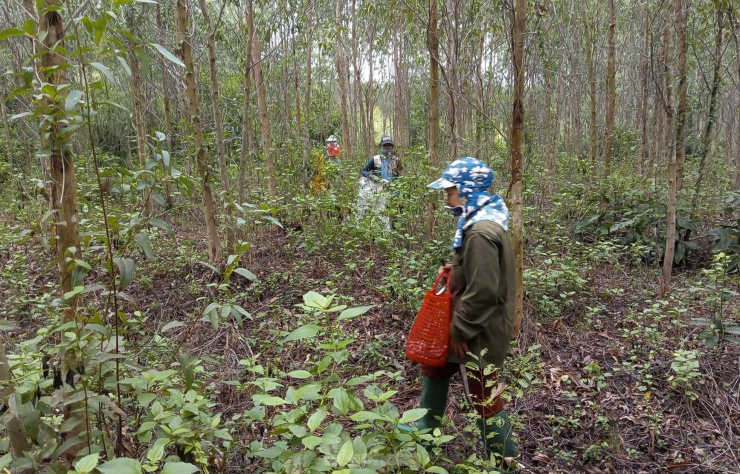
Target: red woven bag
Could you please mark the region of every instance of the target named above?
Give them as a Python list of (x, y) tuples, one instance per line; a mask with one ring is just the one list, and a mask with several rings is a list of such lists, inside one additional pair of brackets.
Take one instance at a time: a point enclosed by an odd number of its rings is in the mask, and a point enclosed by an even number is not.
[(442, 366), (446, 365), (449, 346), (449, 330), (452, 306), (451, 295), (447, 286), (438, 292), (438, 286), (442, 278), (447, 276), (449, 286), (449, 269), (445, 269), (437, 277), (431, 290), (427, 291), (418, 314), (411, 328), (406, 347), (406, 356), (413, 361), (430, 366)]

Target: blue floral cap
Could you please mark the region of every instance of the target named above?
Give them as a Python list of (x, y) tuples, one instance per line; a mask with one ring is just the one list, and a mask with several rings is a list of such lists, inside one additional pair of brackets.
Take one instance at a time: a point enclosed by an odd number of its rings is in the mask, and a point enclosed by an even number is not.
[(485, 191), (492, 186), (494, 179), (494, 171), (482, 161), (472, 157), (462, 157), (448, 165), (441, 178), (429, 184), (428, 187), (435, 189), (444, 189), (452, 187), (457, 187), (462, 195), (464, 195), (476, 192)]

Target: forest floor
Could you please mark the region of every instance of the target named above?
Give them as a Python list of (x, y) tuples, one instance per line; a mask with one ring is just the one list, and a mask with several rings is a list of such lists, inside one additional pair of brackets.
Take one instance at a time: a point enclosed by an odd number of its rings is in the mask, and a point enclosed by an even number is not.
[[(512, 349), (508, 411), (513, 415), (524, 472), (736, 473), (740, 459), (740, 345), (727, 343), (706, 350), (698, 336), (703, 328), (690, 324), (691, 318), (710, 317), (713, 310), (706, 302), (708, 291), (698, 268), (679, 270), (673, 297), (660, 297), (658, 268), (621, 262), (617, 259), (586, 266), (571, 262), (568, 271), (577, 271), (583, 282), (579, 291), (561, 298), (556, 316), (543, 316), (539, 292), (527, 288), (526, 312), (520, 337)], [(349, 305), (375, 305), (368, 313), (341, 326), (354, 340), (350, 358), (340, 368), (342, 380), (379, 371), (401, 373), (383, 381), (397, 392), (391, 401), (403, 411), (417, 407), (420, 384), (419, 368), (404, 357), (404, 341), (415, 315), (413, 309), (384, 284), (388, 269), (396, 265), (381, 247), (366, 241), (359, 250), (365, 258), (349, 266), (340, 243), (327, 242), (319, 252), (306, 250), (303, 233), (265, 230), (243, 264), (260, 279), (254, 284), (244, 279), (231, 283), (236, 300), (253, 316), (240, 327), (225, 323), (216, 330), (207, 322), (200, 322), (184, 346), (189, 353), (206, 360), (207, 385), (225, 419), (250, 408), (250, 398), (224, 381), (246, 377), (239, 361), (259, 354), (262, 363), (287, 372), (298, 368), (311, 357), (310, 346), (289, 349), (270, 342), (295, 327), (296, 306), (307, 291), (332, 294)], [(140, 311), (147, 316), (127, 337), (146, 339), (170, 321), (187, 321), (195, 315), (217, 276), (193, 255), (204, 256), (206, 237), (186, 223), (171, 220), (177, 238), (155, 241), (156, 261), (148, 261), (137, 255), (137, 276), (130, 288), (131, 303), (126, 312)], [(482, 450), (469, 411), (464, 405), (460, 380), (453, 381), (444, 432), (456, 438), (443, 446), (441, 464), (449, 467)], [(31, 241), (0, 254), (0, 267), (23, 267), (27, 294), (36, 297), (54, 288), (54, 272), (43, 273), (52, 256)], [(17, 310), (19, 290), (15, 282), (0, 281), (0, 311)], [(677, 377), (676, 352), (696, 350), (698, 369)], [(234, 437), (244, 447), (253, 439), (269, 436), (258, 425), (237, 425)], [(553, 261), (538, 253), (535, 241), (528, 242), (526, 268), (551, 269)], [(237, 455), (226, 461), (230, 473), (253, 470), (252, 459)], [(29, 337), (45, 322), (30, 316), (21, 327)], [(738, 296), (724, 308), (728, 318), (738, 318)], [(724, 282), (727, 289), (740, 290), (736, 276)], [(167, 335), (176, 339), (184, 328), (174, 328)]]

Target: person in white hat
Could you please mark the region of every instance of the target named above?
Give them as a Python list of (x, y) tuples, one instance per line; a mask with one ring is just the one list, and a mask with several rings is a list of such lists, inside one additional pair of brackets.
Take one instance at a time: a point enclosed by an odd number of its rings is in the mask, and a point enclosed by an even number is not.
[(361, 172), (358, 208), (358, 216), (362, 218), (368, 207), (372, 208), (383, 224), (386, 230), (390, 230), (390, 219), (385, 213), (388, 196), (387, 188), (391, 181), (400, 175), (401, 167), (400, 159), (393, 154), (394, 144), (391, 136), (382, 136), (380, 143), (381, 153), (370, 158)]

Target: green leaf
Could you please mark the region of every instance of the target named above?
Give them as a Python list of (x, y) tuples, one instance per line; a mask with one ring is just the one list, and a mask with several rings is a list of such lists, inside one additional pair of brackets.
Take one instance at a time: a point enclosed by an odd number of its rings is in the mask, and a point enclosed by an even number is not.
[(354, 450), (353, 445), (351, 440), (347, 440), (342, 446), (339, 451), (337, 455), (337, 462), (340, 467), (344, 467), (352, 458), (354, 454)]
[(331, 302), (331, 299), (317, 293), (313, 291), (309, 291), (309, 292), (303, 295), (304, 304), (307, 306), (320, 309), (327, 309)]
[(12, 461), (12, 455), (11, 453), (7, 453), (7, 454), (1, 457), (0, 458), (0, 469), (5, 469)]
[(399, 421), (399, 423), (404, 424), (413, 422), (418, 420), (422, 418), (426, 414), (428, 410), (424, 408), (419, 408), (417, 409), (413, 409), (405, 412)]
[(124, 70), (126, 74), (129, 78), (132, 74), (131, 70), (127, 62), (124, 58), (120, 56), (116, 56), (116, 58), (121, 65)]
[(94, 453), (80, 459), (75, 465), (75, 469), (79, 472), (88, 473), (90, 472), (97, 466), (99, 458), (99, 453)]
[(170, 329), (177, 327), (185, 326), (185, 323), (178, 321), (171, 321), (161, 328), (160, 333), (164, 333)]
[(304, 446), (309, 449), (312, 450), (317, 446), (321, 444), (323, 440), (322, 439), (321, 437), (313, 436), (309, 436), (307, 437), (302, 439), (301, 441)]
[(0, 31), (0, 41), (4, 40), (11, 37), (21, 36), (24, 35), (24, 31), (18, 28), (12, 27), (11, 27)]
[(148, 235), (143, 232), (141, 232), (135, 235), (134, 239), (139, 245), (142, 249), (149, 260), (154, 260), (155, 258), (153, 252), (151, 242)]
[(242, 268), (238, 268), (234, 270), (234, 272), (246, 278), (251, 281), (256, 281), (257, 279), (256, 275), (254, 274), (250, 271), (246, 269)]
[(347, 309), (342, 312), (337, 319), (337, 321), (343, 321), (341, 320), (351, 319), (361, 315), (365, 313), (373, 307), (373, 305), (368, 306), (364, 306), (352, 308)]
[(311, 373), (305, 370), (296, 370), (286, 374), (290, 377), (300, 379), (306, 379), (312, 377)]
[(105, 75), (109, 82), (114, 82), (113, 77), (109, 68), (103, 64), (99, 62), (91, 62), (90, 65), (97, 69), (102, 73)]
[(448, 471), (441, 467), (437, 466), (433, 466), (426, 469), (426, 472), (430, 473), (441, 474), (449, 474)]
[(379, 420), (384, 420), (383, 416), (373, 412), (366, 411), (362, 411), (352, 415), (350, 418), (356, 422), (372, 421)]
[(273, 459), (277, 457), (285, 452), (285, 448), (278, 446), (274, 446), (268, 449), (264, 449), (254, 454), (257, 456), (269, 459)]
[(83, 92), (79, 90), (70, 90), (66, 98), (64, 108), (66, 112), (70, 112), (81, 100), (83, 96)]
[(276, 406), (283, 405), (288, 404), (282, 397), (272, 396), (268, 394), (256, 394), (252, 397), (254, 405)]
[(0, 320), (0, 331), (7, 331), (12, 330), (17, 328), (18, 327), (9, 321), (5, 320)]
[(141, 466), (138, 460), (127, 458), (118, 458), (111, 461), (109, 461), (97, 467), (98, 470), (103, 474), (142, 474)]
[(156, 43), (151, 43), (151, 47), (152, 45), (158, 51), (167, 59), (177, 65), (184, 68), (185, 66), (183, 62), (178, 58), (161, 45)]
[(161, 219), (152, 217), (153, 218), (149, 218), (148, 223), (163, 230), (171, 237), (175, 236), (174, 232), (170, 225), (165, 222)]
[(320, 425), (327, 416), (327, 411), (322, 409), (318, 409), (317, 411), (310, 416), (307, 422), (307, 426), (311, 432), (315, 431)]
[(180, 462), (166, 462), (160, 474), (189, 474), (199, 472), (199, 469), (195, 466), (193, 464)]
[(135, 271), (135, 265), (133, 259), (121, 258), (114, 258), (114, 261), (118, 267), (119, 272), (120, 276), (120, 289), (123, 290), (130, 284), (134, 277)]
[(296, 341), (315, 337), (320, 329), (318, 325), (312, 324), (308, 324), (298, 328), (292, 332), (289, 336), (287, 336), (283, 342)]

